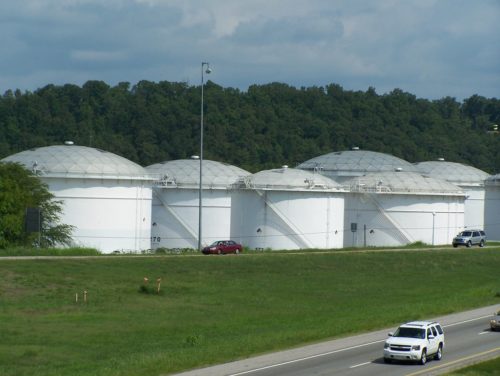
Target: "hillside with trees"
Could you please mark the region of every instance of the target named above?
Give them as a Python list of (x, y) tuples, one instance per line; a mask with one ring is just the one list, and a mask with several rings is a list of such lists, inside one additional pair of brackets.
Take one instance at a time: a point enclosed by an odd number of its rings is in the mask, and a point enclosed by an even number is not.
[[(450, 97), (430, 101), (397, 89), (380, 96), (373, 87), (363, 91), (349, 91), (336, 84), (319, 87), (296, 88), (282, 83), (250, 86), (247, 91), (222, 87), (210, 81), (205, 86), (205, 123), (204, 132), (205, 158), (229, 163), (253, 172), (286, 164), (292, 167), (315, 156), (356, 146), (362, 149), (388, 153), (412, 162), (432, 160), (442, 157), (446, 160), (468, 164), (490, 173), (500, 173), (500, 135), (491, 131), (494, 124), (500, 124), (500, 100), (475, 95), (460, 102)], [(163, 161), (184, 158), (199, 154), (200, 103), (200, 86), (191, 86), (186, 83), (142, 81), (134, 85), (125, 82), (112, 87), (101, 81), (88, 81), (82, 86), (68, 84), (62, 86), (48, 85), (33, 92), (7, 91), (0, 99), (0, 158), (31, 148), (62, 143), (67, 140), (116, 153), (144, 166)]]

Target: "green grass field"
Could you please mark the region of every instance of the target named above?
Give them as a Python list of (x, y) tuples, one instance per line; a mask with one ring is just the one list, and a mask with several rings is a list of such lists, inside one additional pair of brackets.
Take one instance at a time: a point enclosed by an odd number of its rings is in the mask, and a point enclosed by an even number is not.
[(447, 374), (449, 376), (498, 376), (500, 373), (500, 357), (485, 362), (467, 367)]
[[(313, 342), (396, 325), (404, 321), (419, 319), (500, 303), (500, 282), (498, 275), (500, 247), (485, 248), (391, 252), (268, 253), (220, 256), (194, 256), (66, 258), (27, 260), (0, 260), (0, 374), (5, 376), (24, 375), (160, 375)], [(160, 294), (155, 293), (157, 277), (162, 279)], [(144, 276), (150, 279), (148, 288), (142, 288)], [(83, 302), (83, 291), (87, 291), (87, 302)]]

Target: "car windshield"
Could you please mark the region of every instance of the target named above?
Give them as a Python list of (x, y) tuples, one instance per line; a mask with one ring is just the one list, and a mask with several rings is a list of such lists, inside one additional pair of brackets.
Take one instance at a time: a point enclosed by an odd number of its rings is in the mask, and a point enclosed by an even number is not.
[(224, 243), (220, 241), (216, 241), (214, 242), (209, 246), (211, 247), (223, 244)]
[(405, 327), (400, 327), (394, 334), (393, 336), (396, 337), (417, 338), (420, 339), (425, 339), (425, 331), (424, 329), (414, 328)]
[(460, 235), (464, 237), (469, 237), (471, 236), (471, 232), (469, 231), (465, 231), (460, 234)]

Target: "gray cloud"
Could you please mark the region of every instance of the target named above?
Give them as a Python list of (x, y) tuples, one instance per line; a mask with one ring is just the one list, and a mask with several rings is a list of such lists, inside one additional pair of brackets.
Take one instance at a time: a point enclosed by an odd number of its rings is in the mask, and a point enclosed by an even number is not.
[(47, 84), (81, 83), (93, 79), (103, 80), (112, 85), (122, 81), (159, 80), (199, 82), (200, 61), (210, 61), (215, 70), (209, 78), (222, 85), (246, 89), (249, 85), (280, 81), (296, 86), (325, 85), (336, 82), (347, 89), (364, 90), (373, 85), (380, 94), (398, 88), (426, 98), (438, 98), (448, 95), (461, 99), (477, 93), (489, 97), (499, 97), (500, 91), (500, 3), (495, 0), (419, 0), (409, 1), (381, 0), (376, 2), (311, 0), (307, 2), (283, 0), (269, 1), (179, 0), (26, 0), (21, 2), (2, 2), (0, 9), (0, 92), (10, 89), (34, 90)]

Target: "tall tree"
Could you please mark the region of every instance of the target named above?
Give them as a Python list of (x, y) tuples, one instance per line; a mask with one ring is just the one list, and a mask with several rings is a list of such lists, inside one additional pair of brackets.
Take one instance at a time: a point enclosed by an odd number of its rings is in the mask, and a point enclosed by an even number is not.
[[(19, 164), (13, 163), (0, 163), (0, 248), (11, 246), (26, 245), (31, 246), (40, 239), (40, 246), (45, 247), (61, 244), (69, 245), (71, 241), (71, 233), (73, 226), (59, 223), (59, 217), (62, 210), (62, 202), (54, 200), (53, 195), (48, 191), (48, 187), (29, 171)], [(25, 217), (27, 208), (39, 208), (41, 213), (41, 232), (28, 234), (25, 230)]]

